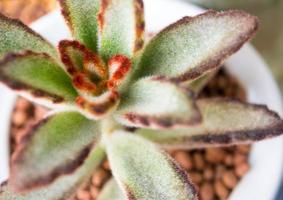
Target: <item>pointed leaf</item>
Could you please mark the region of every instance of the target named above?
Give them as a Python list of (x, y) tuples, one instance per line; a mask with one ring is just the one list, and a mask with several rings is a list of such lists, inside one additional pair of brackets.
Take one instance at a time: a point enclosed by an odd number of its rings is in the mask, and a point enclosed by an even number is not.
[(63, 40), (59, 42), (58, 48), (60, 53), (61, 59), (62, 63), (63, 62), (67, 72), (71, 75), (83, 70), (83, 60), (87, 50), (86, 47), (77, 41), (75, 41)]
[(49, 184), (61, 175), (69, 174), (76, 170), (81, 165), (82, 165), (89, 153), (99, 138), (99, 126), (96, 122), (87, 119), (78, 113), (76, 112), (64, 112), (50, 116), (37, 124), (33, 127), (30, 130), (21, 140), (12, 159), (11, 166), (11, 184), (16, 191), (24, 191)]
[(194, 127), (170, 131), (154, 131), (142, 129), (138, 130), (137, 134), (141, 135), (146, 138), (170, 148), (198, 148), (207, 146), (224, 145), (231, 145), (241, 143), (249, 143), (277, 136), (283, 134), (283, 122), (275, 112), (269, 110), (265, 106), (242, 103), (238, 101), (218, 99), (201, 99), (197, 103), (203, 116), (203, 123)]
[(91, 98), (100, 96), (106, 89), (107, 87), (108, 70), (102, 59), (95, 53), (94, 53), (88, 49), (82, 44), (77, 41), (62, 40), (59, 44), (59, 50), (62, 61), (66, 70), (72, 78), (73, 85), (77, 91), (81, 96), (87, 96)]
[(15, 90), (20, 92), (24, 92), (30, 95), (35, 98), (42, 98), (44, 97), (54, 103), (60, 103), (64, 101), (70, 102), (74, 102), (77, 95), (77, 93), (72, 85), (71, 80), (65, 72), (53, 59), (48, 56), (44, 54), (39, 54), (28, 51), (22, 54), (8, 54), (0, 63), (0, 81), (7, 85), (9, 87)]
[(98, 200), (126, 200), (126, 199), (122, 191), (117, 183), (114, 179), (112, 179), (107, 182), (102, 190), (99, 195), (97, 199)]
[(64, 66), (70, 75), (73, 75), (79, 72), (82, 72), (89, 73), (95, 77), (92, 78), (103, 78), (103, 79), (107, 78), (107, 68), (101, 58), (96, 54), (91, 51), (78, 41), (62, 40), (59, 44), (59, 50), (62, 62), (66, 65)]
[(143, 46), (144, 20), (143, 4), (142, 0), (102, 0), (101, 6), (98, 19), (99, 21), (100, 52), (100, 53), (105, 60), (107, 60), (114, 56), (118, 54), (130, 57), (132, 57), (134, 53), (141, 49)]
[(8, 185), (2, 185), (0, 189), (0, 200), (60, 200), (71, 199), (74, 195), (79, 187), (85, 182), (93, 175), (93, 171), (102, 163), (105, 156), (103, 149), (100, 147), (96, 147), (91, 153), (87, 159), (82, 167), (81, 167), (75, 172), (73, 174), (62, 177), (50, 185), (38, 190), (34, 190), (31, 192), (23, 194), (18, 194), (14, 193)]
[(186, 17), (166, 28), (153, 38), (146, 47), (142, 56), (135, 78), (154, 75), (161, 75), (169, 77), (178, 82), (181, 82), (196, 78), (209, 71), (220, 66), (226, 58), (234, 53), (247, 41), (253, 36), (257, 29), (258, 25), (257, 18), (249, 15), (241, 11), (234, 11), (220, 12), (210, 11), (195, 17)]
[(108, 63), (109, 73), (109, 79), (107, 85), (110, 90), (119, 90), (119, 88), (124, 85), (126, 81), (129, 76), (130, 72), (131, 72), (132, 64), (131, 60), (126, 57), (122, 55), (116, 55), (111, 58)]
[(177, 200), (196, 200), (197, 198), (196, 192), (187, 175), (170, 157), (160, 150), (153, 144), (137, 136), (132, 135), (131, 133), (120, 132), (116, 131), (106, 142), (107, 153), (113, 174), (118, 183), (127, 197), (127, 199), (146, 200)]
[(195, 104), (193, 95), (188, 89), (177, 85), (166, 80), (161, 77), (153, 77), (151, 78), (141, 79), (134, 84), (123, 96), (120, 106), (115, 114), (117, 120), (124, 125), (136, 127), (147, 127), (160, 129), (161, 128), (170, 128), (187, 126), (199, 123), (201, 120), (200, 114)]
[(2, 58), (5, 54), (13, 52), (21, 52), (24, 50), (29, 50), (40, 53), (46, 53), (55, 58), (56, 60), (58, 57), (57, 52), (55, 48), (48, 42), (43, 38), (28, 27), (21, 22), (20, 21), (8, 18), (1, 14), (0, 15), (0, 58)]
[(73, 35), (73, 37), (95, 52), (97, 52), (98, 42), (98, 33), (97, 35), (98, 28), (98, 24), (97, 17), (99, 10), (101, 0), (59, 0), (62, 9), (62, 13)]

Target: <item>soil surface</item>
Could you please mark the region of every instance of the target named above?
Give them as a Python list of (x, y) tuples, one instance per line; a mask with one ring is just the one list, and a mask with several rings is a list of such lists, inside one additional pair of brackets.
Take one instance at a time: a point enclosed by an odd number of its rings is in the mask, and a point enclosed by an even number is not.
[(56, 0), (0, 0), (0, 12), (10, 17), (19, 19), (23, 21), (25, 23), (30, 23), (35, 20), (47, 13), (55, 8), (56, 4)]
[[(203, 149), (186, 151), (182, 150), (171, 151), (169, 152), (184, 169), (189, 173), (189, 177), (197, 187), (200, 196), (200, 200), (225, 200), (236, 186), (241, 179), (248, 171), (250, 167), (248, 161), (248, 156), (250, 152), (250, 146), (234, 146), (232, 147)], [(39, 120), (46, 114), (47, 110), (41, 106), (36, 106), (24, 99), (20, 98), (17, 101), (13, 115), (11, 127), (11, 152), (13, 152), (19, 138), (26, 132), (27, 127)], [(220, 70), (218, 73), (203, 90), (199, 98), (208, 97), (230, 97), (237, 98), (241, 100), (245, 100), (245, 92), (234, 77), (228, 76), (224, 70)], [(77, 200), (95, 200), (104, 184), (111, 176), (111, 172), (109, 167), (109, 163), (106, 160), (101, 167), (95, 171), (91, 179), (86, 185), (79, 189), (75, 198)]]

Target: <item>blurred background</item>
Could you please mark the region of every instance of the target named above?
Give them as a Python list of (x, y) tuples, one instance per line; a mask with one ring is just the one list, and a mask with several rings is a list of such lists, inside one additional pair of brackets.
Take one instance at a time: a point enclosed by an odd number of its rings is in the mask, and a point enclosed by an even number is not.
[(13, 18), (18, 18), (22, 20), (23, 22), (28, 24), (47, 13), (54, 9), (56, 5), (56, 0), (0, 0), (0, 12), (4, 14)]

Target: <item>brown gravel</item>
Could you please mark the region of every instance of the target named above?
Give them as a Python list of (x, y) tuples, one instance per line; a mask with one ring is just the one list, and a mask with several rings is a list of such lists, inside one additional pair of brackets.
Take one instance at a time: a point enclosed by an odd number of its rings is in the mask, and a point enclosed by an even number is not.
[[(233, 189), (238, 183), (243, 176), (247, 173), (250, 167), (248, 161), (248, 157), (250, 150), (250, 146), (239, 146), (235, 147), (213, 148), (186, 151), (180, 150), (169, 152), (185, 170), (189, 172), (189, 177), (195, 184), (199, 192), (200, 200), (223, 200), (227, 198)], [(13, 151), (17, 141), (25, 131), (26, 127), (43, 117), (46, 112), (46, 109), (36, 106), (21, 98), (19, 98), (16, 104), (12, 120), (11, 145)], [(204, 90), (206, 94), (201, 94), (200, 97), (209, 96), (228, 96), (237, 97), (241, 99), (245, 99), (245, 95), (234, 78), (228, 78), (224, 71), (220, 71), (217, 76)], [(100, 169), (95, 172), (88, 184), (78, 190), (75, 200), (95, 200), (104, 184), (111, 176), (110, 168), (108, 161), (105, 161), (100, 168)], [(213, 91), (213, 87), (217, 87), (217, 91)]]
[(200, 187), (200, 191), (199, 194), (201, 199), (204, 200), (213, 200), (214, 196), (214, 192), (215, 194), (212, 183), (208, 182), (203, 183)]
[(214, 190), (216, 195), (218, 199), (223, 200), (227, 199), (229, 195), (229, 191), (221, 181), (222, 180), (216, 180), (214, 183)]
[(37, 19), (55, 8), (56, 4), (56, 0), (0, 0), (0, 12), (8, 16), (13, 18), (17, 18), (21, 19), (24, 23), (31, 23), (32, 21)]
[(236, 78), (229, 76), (229, 78), (227, 78), (227, 74), (222, 68), (215, 77), (211, 80), (200, 94), (200, 98), (205, 97), (225, 97), (234, 98), (242, 100), (246, 100), (246, 94), (239, 82), (238, 82)]

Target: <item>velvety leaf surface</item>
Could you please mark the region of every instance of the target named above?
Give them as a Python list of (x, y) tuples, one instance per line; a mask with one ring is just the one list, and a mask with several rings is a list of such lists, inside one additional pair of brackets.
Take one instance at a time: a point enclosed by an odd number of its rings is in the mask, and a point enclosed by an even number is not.
[(86, 52), (87, 51), (85, 46), (81, 44), (77, 41), (61, 40), (58, 46), (61, 58), (62, 63), (63, 62), (67, 72), (71, 75), (75, 74), (76, 72), (84, 70), (83, 69), (83, 65), (84, 55)]
[(71, 80), (64, 70), (50, 57), (44, 54), (39, 54), (30, 52), (26, 52), (22, 54), (10, 54), (5, 57), (0, 63), (0, 81), (8, 86), (13, 89), (20, 92), (25, 92), (36, 98), (45, 98), (55, 103), (59, 103), (65, 101), (70, 102), (74, 102), (77, 95), (77, 93), (72, 85)]
[(93, 172), (102, 162), (105, 156), (103, 149), (100, 147), (96, 147), (85, 161), (84, 165), (77, 170), (73, 174), (62, 177), (50, 185), (41, 189), (32, 191), (28, 193), (22, 194), (17, 194), (13, 193), (11, 189), (8, 185), (4, 185), (0, 187), (0, 200), (63, 200), (68, 199), (73, 196), (76, 192), (79, 186), (89, 179), (93, 173)]
[(74, 76), (79, 73), (87, 74), (91, 76), (93, 80), (94, 81), (100, 79), (106, 79), (108, 75), (108, 72), (107, 67), (101, 58), (95, 53), (90, 50), (84, 45), (77, 41), (63, 40), (59, 42), (59, 50), (62, 62), (65, 64), (64, 66), (69, 74), (72, 76)]
[(200, 113), (195, 104), (193, 94), (187, 89), (177, 85), (166, 80), (161, 77), (153, 77), (149, 78), (138, 80), (123, 96), (120, 106), (115, 114), (117, 120), (124, 125), (136, 127), (165, 128), (181, 127), (199, 123), (201, 119)]
[(88, 119), (76, 112), (63, 112), (48, 117), (34, 126), (30, 130), (20, 141), (12, 158), (11, 167), (11, 185), (18, 191), (23, 191), (49, 184), (61, 175), (72, 173), (75, 170), (81, 165), (82, 165), (92, 148), (99, 138), (100, 134), (98, 123)]
[(140, 0), (102, 0), (101, 6), (99, 14), (99, 26), (100, 48), (100, 52), (103, 58), (106, 60), (110, 59), (113, 55), (121, 54), (125, 56), (132, 57), (134, 53), (142, 48), (143, 44), (144, 20), (143, 2)]
[(141, 135), (146, 138), (165, 146), (176, 148), (196, 148), (213, 145), (230, 145), (240, 143), (249, 143), (277, 136), (283, 134), (283, 123), (278, 115), (264, 106), (258, 105), (251, 105), (246, 103), (242, 103), (238, 101), (218, 99), (203, 99), (198, 101), (197, 103), (203, 116), (203, 123), (194, 127), (170, 131), (155, 131), (143, 129), (138, 130), (137, 134)]
[(98, 29), (98, 25), (97, 16), (99, 11), (100, 5), (101, 0), (59, 0), (62, 8), (62, 13), (72, 33), (74, 38), (82, 43), (92, 50), (96, 52), (98, 45), (98, 35), (97, 33)]
[(56, 50), (53, 46), (39, 35), (33, 31), (28, 27), (21, 22), (20, 21), (8, 18), (1, 14), (0, 15), (0, 28), (1, 26), (0, 33), (0, 58), (1, 58), (6, 54), (12, 52), (20, 52), (24, 50), (30, 50), (32, 51), (41, 53), (42, 52), (46, 53), (53, 57), (57, 59), (58, 57)]
[(241, 11), (233, 11), (221, 12), (209, 11), (201, 15), (194, 17), (186, 17), (171, 25), (163, 30), (152, 39), (146, 47), (142, 56), (140, 64), (136, 73), (135, 78), (154, 75), (162, 75), (170, 77), (175, 81), (180, 82), (196, 78), (208, 71), (221, 65), (226, 58), (235, 52), (248, 40), (254, 35), (258, 27), (257, 18), (249, 15)]
[(196, 200), (197, 198), (195, 189), (188, 179), (187, 175), (170, 157), (160, 150), (153, 144), (145, 140), (138, 136), (117, 131), (107, 138), (106, 143), (107, 154), (109, 159), (111, 168), (115, 178), (129, 200), (173, 200)]
[(122, 192), (122, 191), (117, 183), (114, 179), (112, 179), (107, 182), (102, 190), (99, 195), (97, 199), (98, 200), (127, 200)]

